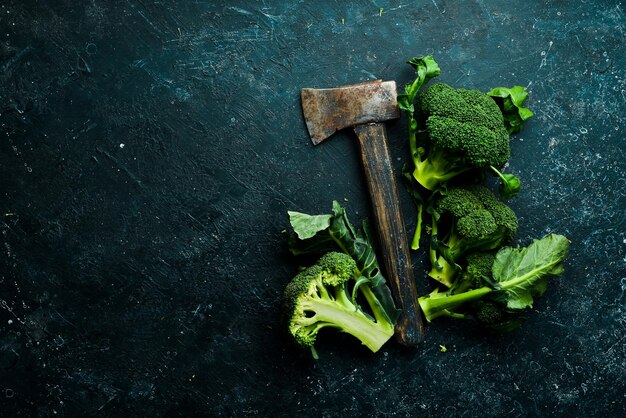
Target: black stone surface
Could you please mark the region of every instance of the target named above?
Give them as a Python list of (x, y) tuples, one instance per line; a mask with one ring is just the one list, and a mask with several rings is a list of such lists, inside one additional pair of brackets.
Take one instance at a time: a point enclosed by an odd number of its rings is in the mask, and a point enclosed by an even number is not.
[[(4, 416), (365, 416), (625, 416), (626, 171), (626, 89), (625, 6), (617, 1), (334, 1), (59, 1), (3, 0), (0, 5), (0, 241), (0, 413)], [(468, 324), (443, 320), (430, 325), (424, 345), (414, 352), (390, 343), (375, 355), (345, 337), (328, 334), (319, 341), (320, 361), (294, 348), (280, 331), (281, 292), (299, 264), (286, 251), (287, 210), (329, 212), (332, 199), (345, 200), (353, 223), (370, 214), (353, 135), (343, 132), (316, 148), (310, 144), (299, 107), (299, 88), (333, 86), (379, 78), (395, 80), (401, 85), (413, 77), (406, 58), (432, 53), (442, 68), (441, 82), (485, 90), (498, 85), (528, 85), (535, 117), (513, 141), (509, 170), (521, 176), (524, 190), (511, 204), (520, 216), (519, 244), (555, 231), (573, 240), (565, 277), (553, 281), (520, 330), (498, 337), (485, 336)], [(399, 166), (407, 157), (405, 120), (389, 124), (392, 152)], [(413, 255), (419, 291), (427, 291), (422, 252)], [(406, 221), (413, 226), (413, 207), (403, 192)]]

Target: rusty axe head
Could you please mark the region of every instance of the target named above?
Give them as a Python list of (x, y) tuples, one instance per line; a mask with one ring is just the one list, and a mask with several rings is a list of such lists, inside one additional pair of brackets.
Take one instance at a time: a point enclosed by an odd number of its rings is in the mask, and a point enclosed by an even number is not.
[(394, 81), (385, 81), (378, 80), (336, 88), (319, 89), (305, 88), (301, 90), (301, 99), (304, 116), (311, 139), (314, 145), (319, 144), (338, 130), (348, 127), (369, 123), (383, 122), (387, 120), (398, 118), (400, 114), (397, 104), (397, 98), (396, 85)]

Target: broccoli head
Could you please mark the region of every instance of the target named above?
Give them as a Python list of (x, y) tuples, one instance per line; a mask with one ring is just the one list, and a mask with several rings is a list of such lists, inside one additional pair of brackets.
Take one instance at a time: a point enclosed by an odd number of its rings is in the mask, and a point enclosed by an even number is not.
[[(335, 328), (352, 335), (358, 339), (373, 352), (378, 351), (384, 343), (390, 339), (394, 332), (394, 325), (389, 320), (368, 283), (358, 283), (359, 273), (355, 261), (347, 254), (336, 252), (330, 252), (321, 257), (317, 263), (296, 275), (287, 286), (285, 290), (285, 301), (288, 317), (288, 330), (298, 344), (305, 347), (310, 347), (315, 357), (314, 344), (320, 329), (327, 327)], [(360, 292), (371, 311), (365, 312), (355, 301), (355, 292)]]
[(424, 116), (427, 135), (426, 140), (413, 156), (415, 168), (413, 174), (414, 178), (424, 187), (429, 190), (435, 190), (442, 184), (462, 173), (474, 169), (487, 169), (491, 167), (502, 167), (510, 157), (509, 135), (505, 127), (503, 117), (499, 107), (491, 97), (477, 90), (456, 89), (440, 82), (433, 85), (419, 97), (419, 106)]
[(493, 250), (512, 240), (518, 229), (518, 223), (516, 215), (508, 206), (497, 199), (490, 190), (483, 186), (473, 185), (449, 188), (445, 193), (435, 204), (435, 211), (438, 215), (433, 217), (433, 234), (431, 248), (431, 261), (433, 265), (429, 276), (449, 287), (453, 286), (453, 280), (461, 270), (457, 263), (461, 258), (473, 252)]

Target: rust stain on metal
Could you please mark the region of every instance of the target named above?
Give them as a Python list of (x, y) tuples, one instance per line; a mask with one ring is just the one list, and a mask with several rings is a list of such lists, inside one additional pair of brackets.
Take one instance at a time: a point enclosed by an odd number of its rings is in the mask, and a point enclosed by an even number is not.
[(335, 132), (341, 129), (362, 124), (381, 122), (399, 117), (400, 113), (397, 104), (397, 96), (396, 85), (394, 81), (385, 81), (378, 80), (336, 88), (322, 89), (302, 88), (301, 97), (303, 111), (308, 130), (314, 145), (321, 143)]

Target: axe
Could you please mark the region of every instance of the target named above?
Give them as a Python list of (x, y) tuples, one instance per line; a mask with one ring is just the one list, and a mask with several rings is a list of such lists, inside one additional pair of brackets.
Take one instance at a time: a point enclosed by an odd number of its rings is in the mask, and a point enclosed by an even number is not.
[(386, 273), (396, 300), (402, 310), (402, 314), (396, 326), (396, 338), (402, 345), (415, 346), (422, 340), (423, 324), (417, 300), (418, 299), (406, 235), (406, 231), (399, 203), (398, 190), (388, 149), (384, 121), (400, 117), (400, 112), (397, 106), (396, 82), (378, 80), (338, 88), (320, 89), (305, 88), (300, 92), (304, 116), (311, 139), (314, 145), (321, 143), (338, 130), (348, 127), (353, 128), (359, 140), (361, 157), (371, 200), (380, 247)]

